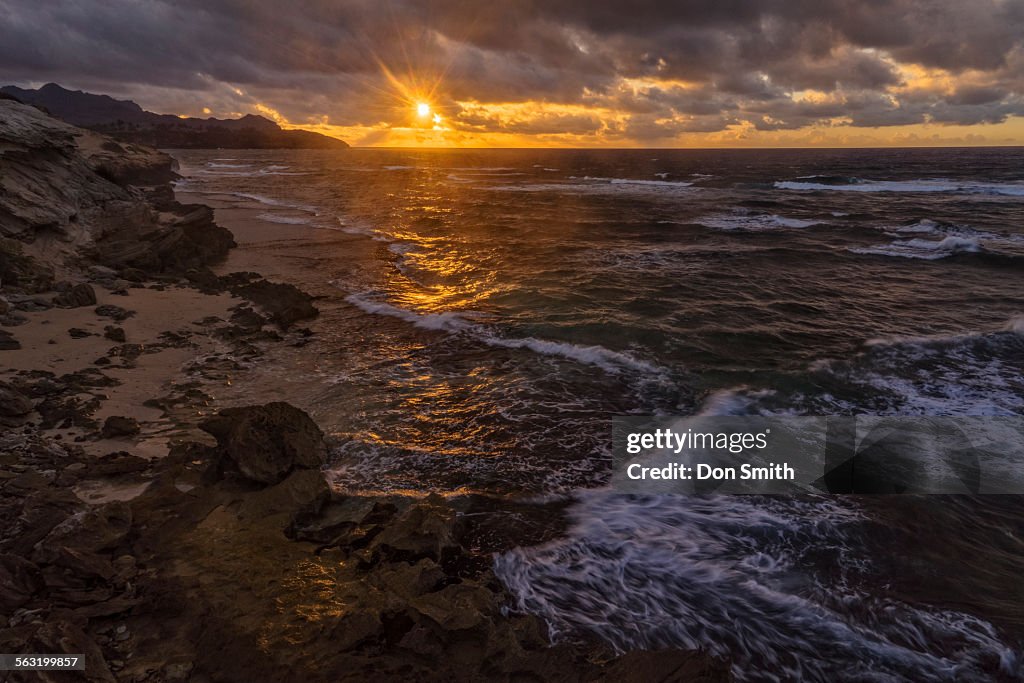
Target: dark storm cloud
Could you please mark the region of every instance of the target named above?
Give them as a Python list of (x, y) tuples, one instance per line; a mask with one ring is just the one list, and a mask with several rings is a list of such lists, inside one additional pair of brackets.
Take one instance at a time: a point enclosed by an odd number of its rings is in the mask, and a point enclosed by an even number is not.
[[(880, 126), (929, 121), (948, 123), (998, 122), (1024, 111), (1024, 0), (633, 0), (626, 4), (585, 0), (304, 0), (287, 4), (276, 0), (112, 0), (96, 2), (0, 0), (0, 78), (8, 82), (53, 81), (137, 98), (153, 109), (187, 111), (190, 101), (225, 111), (249, 111), (259, 102), (298, 122), (328, 119), (338, 125), (372, 125), (393, 120), (400, 98), (382, 74), (382, 63), (401, 80), (419, 80), (421, 90), (441, 80), (432, 97), (456, 128), (530, 134), (603, 132), (650, 140), (690, 131), (712, 131), (745, 121), (762, 130), (792, 129), (843, 118), (853, 126)], [(629, 120), (604, 121), (578, 111), (512, 118), (459, 109), (458, 101), (588, 106), (623, 113)], [(941, 69), (957, 83), (907, 82), (904, 64), (919, 70)], [(817, 91), (818, 99), (801, 98), (801, 91)]]

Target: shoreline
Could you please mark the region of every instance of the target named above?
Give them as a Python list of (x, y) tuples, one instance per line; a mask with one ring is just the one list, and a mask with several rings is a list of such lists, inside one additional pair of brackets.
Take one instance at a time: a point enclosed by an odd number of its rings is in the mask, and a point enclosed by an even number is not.
[[(681, 651), (615, 653), (602, 643), (551, 642), (541, 619), (507, 611), (508, 598), (492, 571), (489, 547), (509, 539), (495, 512), (516, 514), (516, 503), (479, 495), (339, 493), (322, 475), (330, 443), (309, 415), (274, 396), (281, 387), (259, 385), (260, 374), (248, 374), (285, 349), (301, 350), (317, 332), (315, 299), (288, 283), (289, 268), (301, 267), (304, 239), (280, 240), (291, 226), (247, 224), (245, 210), (179, 204), (166, 184), (135, 188), (132, 174), (170, 168), (170, 158), (141, 147), (102, 156), (102, 163), (124, 169), (120, 176), (98, 175), (96, 150), (110, 147), (100, 135), (78, 131), (20, 105), (0, 102), (0, 138), (25, 153), (16, 160), (46, 188), (56, 170), (39, 150), (67, 159), (86, 214), (64, 212), (56, 241), (43, 240), (47, 220), (14, 206), (15, 229), (39, 231), (3, 242), (8, 254), (3, 304), (2, 432), (0, 534), (0, 612), (0, 651), (85, 654), (88, 681), (341, 680), (663, 680), (728, 680), (727, 666), (700, 653)], [(352, 242), (350, 235), (320, 235), (316, 241)], [(215, 221), (215, 213), (236, 231), (235, 239)]]

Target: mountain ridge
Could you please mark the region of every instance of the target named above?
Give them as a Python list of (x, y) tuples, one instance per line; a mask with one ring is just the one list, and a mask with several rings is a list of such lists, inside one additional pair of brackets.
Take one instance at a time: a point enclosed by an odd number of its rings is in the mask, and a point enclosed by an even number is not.
[(39, 107), (70, 124), (90, 129), (127, 142), (165, 148), (203, 148), (336, 149), (347, 148), (348, 144), (341, 140), (310, 131), (282, 129), (277, 123), (259, 115), (248, 114), (237, 119), (197, 118), (150, 112), (131, 100), (119, 100), (107, 95), (70, 90), (55, 83), (49, 83), (38, 89), (27, 89), (14, 86), (0, 87), (0, 92), (28, 104)]

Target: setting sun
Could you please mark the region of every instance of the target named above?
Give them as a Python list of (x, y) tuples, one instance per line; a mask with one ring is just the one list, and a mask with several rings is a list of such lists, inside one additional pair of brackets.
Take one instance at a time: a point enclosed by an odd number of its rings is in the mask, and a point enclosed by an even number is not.
[(430, 115), (431, 111), (430, 104), (423, 102), (421, 102), (416, 105), (417, 115), (421, 117), (426, 117)]

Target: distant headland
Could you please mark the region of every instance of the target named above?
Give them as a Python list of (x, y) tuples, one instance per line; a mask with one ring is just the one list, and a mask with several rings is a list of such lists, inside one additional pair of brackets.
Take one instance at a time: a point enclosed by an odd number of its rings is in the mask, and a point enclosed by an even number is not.
[(188, 118), (146, 111), (133, 101), (115, 99), (110, 96), (69, 90), (50, 82), (39, 89), (25, 89), (14, 86), (3, 86), (0, 91), (25, 103), (43, 108), (50, 114), (71, 124), (106, 134), (125, 142), (138, 143), (160, 148), (192, 149), (219, 148), (239, 149), (254, 148), (281, 149), (334, 149), (347, 148), (348, 144), (338, 139), (310, 131), (282, 129), (277, 123), (261, 116), (249, 114), (238, 119)]

